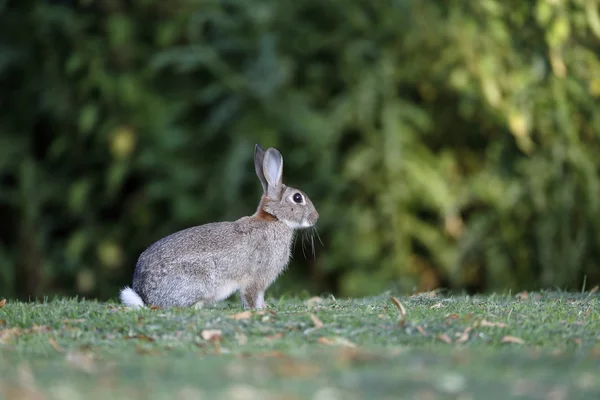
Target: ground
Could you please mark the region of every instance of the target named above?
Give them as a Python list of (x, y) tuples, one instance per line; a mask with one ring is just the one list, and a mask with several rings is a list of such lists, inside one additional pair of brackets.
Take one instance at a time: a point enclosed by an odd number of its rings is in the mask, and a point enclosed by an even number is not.
[(443, 398), (478, 399), (595, 399), (600, 398), (600, 296), (595, 291), (575, 294), (550, 292), (479, 296), (445, 296), (431, 292), (408, 297), (389, 294), (369, 298), (341, 300), (330, 297), (305, 299), (267, 299), (269, 309), (259, 312), (244, 312), (234, 299), (214, 309), (155, 309), (129, 310), (118, 304), (61, 299), (40, 303), (6, 302), (0, 310), (0, 399), (214, 399), (345, 399), (387, 398), (431, 399)]

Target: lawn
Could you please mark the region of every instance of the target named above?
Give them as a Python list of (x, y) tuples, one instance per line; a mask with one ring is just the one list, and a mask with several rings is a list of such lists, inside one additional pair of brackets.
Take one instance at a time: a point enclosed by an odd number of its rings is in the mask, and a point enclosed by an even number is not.
[(600, 399), (600, 296), (596, 293), (568, 293), (548, 292), (513, 295), (469, 296), (445, 296), (432, 292), (406, 297), (385, 295), (359, 299), (312, 298), (308, 299), (267, 299), (270, 308), (261, 312), (244, 312), (235, 298), (214, 309), (156, 309), (128, 310), (118, 304), (60, 299), (39, 303), (6, 302), (0, 310), (0, 399), (248, 399), (312, 399), (316, 400), (382, 398), (434, 399), (441, 398), (480, 399)]

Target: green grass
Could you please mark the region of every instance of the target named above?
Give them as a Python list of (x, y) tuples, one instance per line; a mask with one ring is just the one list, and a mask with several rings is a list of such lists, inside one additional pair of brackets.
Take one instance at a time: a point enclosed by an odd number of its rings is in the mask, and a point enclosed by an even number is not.
[[(387, 295), (356, 300), (322, 299), (315, 303), (299, 299), (271, 300), (268, 311), (244, 315), (234, 299), (218, 308), (197, 311), (189, 309), (162, 309), (126, 310), (117, 304), (70, 300), (56, 300), (45, 303), (21, 303), (8, 301), (0, 311), (0, 399), (171, 399), (327, 399), (406, 398), (426, 399), (447, 398), (475, 399), (538, 398), (567, 399), (600, 398), (600, 298), (596, 293), (573, 294), (544, 292), (522, 296), (445, 297), (430, 293), (409, 297), (398, 297), (407, 313), (405, 318)], [(210, 330), (220, 330), (220, 335), (210, 338)]]

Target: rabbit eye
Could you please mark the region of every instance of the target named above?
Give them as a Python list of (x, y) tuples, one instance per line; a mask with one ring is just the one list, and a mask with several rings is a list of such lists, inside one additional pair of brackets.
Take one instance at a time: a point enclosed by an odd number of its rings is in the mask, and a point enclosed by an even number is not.
[(302, 203), (303, 199), (302, 195), (299, 193), (295, 193), (292, 198), (294, 202), (298, 204)]

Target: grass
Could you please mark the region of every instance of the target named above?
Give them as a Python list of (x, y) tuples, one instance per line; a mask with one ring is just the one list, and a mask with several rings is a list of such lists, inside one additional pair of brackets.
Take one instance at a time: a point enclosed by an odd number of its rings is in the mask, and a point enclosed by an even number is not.
[(117, 304), (60, 299), (44, 303), (7, 302), (0, 310), (0, 399), (174, 399), (327, 399), (404, 398), (569, 399), (600, 398), (600, 297), (595, 293), (576, 294), (545, 292), (526, 295), (458, 296), (446, 297), (433, 293), (397, 298), (401, 304), (395, 305), (388, 295), (354, 300), (316, 299), (271, 300), (266, 312), (243, 312), (234, 299), (214, 310), (160, 309), (127, 310)]

